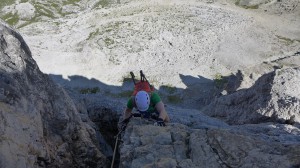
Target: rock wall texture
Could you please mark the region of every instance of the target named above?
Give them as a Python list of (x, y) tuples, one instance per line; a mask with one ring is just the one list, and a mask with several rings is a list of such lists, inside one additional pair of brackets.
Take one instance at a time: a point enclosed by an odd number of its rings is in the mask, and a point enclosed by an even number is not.
[(120, 148), (120, 167), (125, 168), (147, 168), (151, 167), (166, 168), (172, 168), (179, 167), (183, 168), (214, 167), (299, 167), (300, 145), (299, 128), (293, 126), (273, 124), (272, 123), (261, 125), (247, 125), (236, 127), (218, 128), (220, 129), (208, 127), (201, 129), (194, 129), (178, 123), (174, 123), (170, 124), (166, 127), (160, 127), (154, 126), (151, 122), (139, 119), (132, 119), (123, 137), (123, 142)]
[(251, 88), (238, 91), (232, 94), (215, 99), (203, 112), (211, 116), (221, 118), (230, 124), (238, 124), (253, 123), (253, 124), (272, 121), (275, 122), (285, 123), (289, 124), (300, 123), (300, 84), (299, 86), (300, 78), (300, 68), (290, 68), (286, 69), (279, 69), (273, 72), (264, 75), (259, 79), (256, 82)]
[(36, 63), (32, 58), (29, 48), (24, 41), (20, 34), (10, 28), (2, 22), (0, 24), (0, 167), (84, 167), (105, 167), (107, 163), (107, 159), (100, 151), (101, 148), (97, 140), (95, 131), (88, 123), (83, 123), (73, 102), (63, 89), (58, 86), (46, 75), (41, 72)]
[(165, 127), (160, 127), (154, 126), (152, 121), (135, 118), (131, 120), (123, 136), (123, 142), (120, 146), (120, 167), (124, 168), (157, 167), (179, 167), (183, 168), (214, 167), (300, 167), (300, 143), (299, 96), (300, 68), (289, 68), (285, 69), (278, 69), (259, 78), (251, 88), (240, 90), (228, 95), (217, 98), (208, 106), (202, 112), (217, 118), (211, 118), (200, 112), (196, 113), (191, 110), (167, 109), (170, 114), (172, 122)]

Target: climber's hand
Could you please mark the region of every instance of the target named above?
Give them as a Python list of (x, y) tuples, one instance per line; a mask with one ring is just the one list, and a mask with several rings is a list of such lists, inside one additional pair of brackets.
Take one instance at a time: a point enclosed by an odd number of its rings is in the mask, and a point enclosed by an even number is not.
[(166, 125), (163, 120), (164, 119), (158, 118), (156, 122), (155, 121), (154, 125), (159, 126), (166, 126)]
[(132, 116), (135, 117), (141, 117), (141, 114), (139, 113), (133, 113)]

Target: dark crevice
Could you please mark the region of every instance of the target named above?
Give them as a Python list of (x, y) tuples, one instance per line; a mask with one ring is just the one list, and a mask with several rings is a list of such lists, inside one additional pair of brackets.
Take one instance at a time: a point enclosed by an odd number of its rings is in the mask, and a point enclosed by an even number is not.
[[(116, 136), (118, 133), (118, 129), (117, 127), (119, 119), (119, 115), (117, 113), (110, 109), (105, 107), (96, 107), (98, 108), (93, 108), (88, 110), (89, 116), (91, 120), (95, 123), (98, 128), (96, 129), (102, 134), (98, 136), (99, 141), (101, 141), (101, 137), (106, 141), (99, 142), (101, 147), (102, 148), (103, 148), (103, 144), (110, 146), (113, 152), (115, 145), (116, 140)], [(118, 167), (120, 158), (119, 152), (117, 149), (114, 163), (114, 167)], [(110, 161), (108, 167), (109, 165), (110, 168), (113, 157), (113, 153), (109, 152), (102, 152), (107, 155), (106, 156), (109, 161)]]
[(298, 165), (292, 165), (291, 168), (300, 168), (300, 164), (296, 164)]
[(40, 167), (46, 167), (50, 164), (49, 159), (50, 158), (41, 157), (37, 157), (37, 162)]
[(187, 144), (186, 158), (187, 157), (189, 159), (191, 159), (191, 154), (190, 141), (190, 133), (187, 133), (187, 136), (185, 140), (185, 144)]
[(275, 63), (283, 60), (286, 59), (296, 56), (299, 56), (300, 52), (299, 50), (298, 52), (297, 52), (292, 55), (285, 56), (274, 60), (270, 61), (270, 63)]

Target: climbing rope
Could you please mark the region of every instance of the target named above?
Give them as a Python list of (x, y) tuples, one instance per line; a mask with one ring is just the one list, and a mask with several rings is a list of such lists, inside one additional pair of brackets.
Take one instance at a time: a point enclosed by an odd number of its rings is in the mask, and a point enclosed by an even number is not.
[(114, 164), (115, 156), (117, 150), (118, 142), (121, 136), (121, 133), (126, 129), (121, 129), (121, 132), (120, 130), (116, 136), (116, 140), (114, 148), (113, 157), (111, 165), (111, 168), (113, 168)]

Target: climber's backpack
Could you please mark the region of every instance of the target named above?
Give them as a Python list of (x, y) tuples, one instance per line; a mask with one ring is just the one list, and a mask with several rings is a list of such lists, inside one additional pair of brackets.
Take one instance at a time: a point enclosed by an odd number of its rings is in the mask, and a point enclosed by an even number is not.
[(154, 87), (151, 85), (150, 84), (143, 73), (141, 69), (140, 73), (141, 79), (140, 81), (136, 81), (133, 72), (130, 72), (132, 79), (134, 83), (134, 90), (132, 95), (134, 96), (140, 91), (145, 91), (149, 93), (150, 93), (154, 91)]

